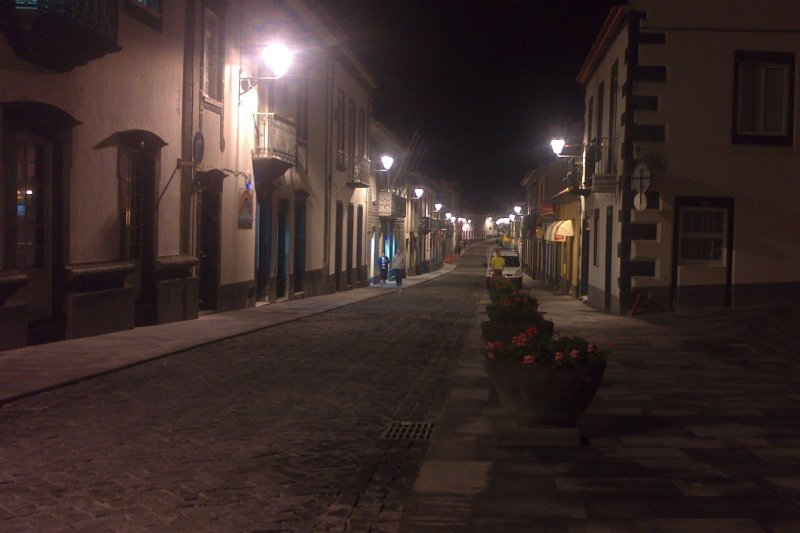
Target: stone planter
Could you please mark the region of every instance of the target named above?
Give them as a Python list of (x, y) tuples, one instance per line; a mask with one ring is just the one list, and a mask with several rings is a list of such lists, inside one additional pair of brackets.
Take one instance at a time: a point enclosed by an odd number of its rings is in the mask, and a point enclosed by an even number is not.
[(485, 367), (500, 400), (504, 407), (518, 424), (527, 427), (557, 428), (572, 427), (589, 406), (602, 380), (606, 365), (604, 361), (588, 365), (524, 364), (520, 362), (503, 360), (493, 361), (486, 360)]
[(510, 323), (490, 321), (485, 321), (481, 323), (482, 337), (485, 341), (500, 341), (507, 345), (517, 335), (532, 325), (538, 328), (540, 336), (545, 336), (549, 337), (553, 331), (553, 322), (544, 320), (537, 324), (531, 324), (526, 322), (520, 323)]

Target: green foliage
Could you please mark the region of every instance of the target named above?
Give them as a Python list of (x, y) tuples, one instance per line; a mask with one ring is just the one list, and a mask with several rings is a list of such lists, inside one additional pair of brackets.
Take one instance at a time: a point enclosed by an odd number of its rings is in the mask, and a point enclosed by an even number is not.
[(504, 295), (501, 295), (498, 300), (488, 304), (486, 308), (489, 319), (493, 321), (507, 323), (522, 323), (534, 325), (538, 324), (543, 320), (543, 316), (538, 310), (538, 300), (534, 297), (526, 292), (522, 291), (512, 291)]
[(509, 279), (504, 278), (500, 276), (494, 276), (490, 278), (489, 290), (500, 294), (501, 295), (510, 294), (515, 291), (515, 287), (512, 281)]

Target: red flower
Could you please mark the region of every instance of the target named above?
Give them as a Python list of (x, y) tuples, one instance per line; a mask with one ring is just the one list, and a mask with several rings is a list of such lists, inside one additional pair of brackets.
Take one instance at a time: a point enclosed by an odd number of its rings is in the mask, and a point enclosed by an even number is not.
[(496, 358), (494, 354), (495, 353), (489, 352), (487, 354), (487, 359), (492, 360), (494, 360)]
[(528, 336), (532, 336), (536, 335), (537, 331), (535, 327), (531, 326), (526, 331), (526, 332)]
[(563, 360), (564, 356), (563, 352), (555, 352), (554, 357), (555, 361), (560, 362)]
[(587, 352), (591, 353), (595, 351), (595, 347), (594, 343), (591, 342), (587, 344), (586, 349)]
[(570, 355), (572, 358), (573, 359), (577, 359), (579, 356), (580, 355), (577, 349), (573, 349), (570, 353)]
[(523, 363), (526, 364), (533, 364), (535, 359), (533, 355), (525, 355), (523, 358)]

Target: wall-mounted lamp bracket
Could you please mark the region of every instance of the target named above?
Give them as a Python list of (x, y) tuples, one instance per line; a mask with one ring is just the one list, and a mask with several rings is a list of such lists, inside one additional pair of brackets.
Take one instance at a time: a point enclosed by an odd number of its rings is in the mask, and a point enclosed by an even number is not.
[(257, 86), (260, 81), (269, 80), (277, 80), (281, 78), (274, 76), (272, 77), (240, 77), (240, 97), (248, 92), (252, 89)]

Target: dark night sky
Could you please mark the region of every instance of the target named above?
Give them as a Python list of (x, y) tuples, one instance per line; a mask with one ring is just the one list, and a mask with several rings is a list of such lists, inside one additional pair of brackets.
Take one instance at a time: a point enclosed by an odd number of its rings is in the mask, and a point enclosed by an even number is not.
[(473, 193), (467, 196), (485, 198), (504, 188), (516, 186), (528, 171), (550, 158), (549, 138), (583, 118), (582, 88), (574, 79), (612, 5), (620, 1), (599, 0), (326, 0), (323, 4), (348, 37), (349, 44), (379, 84), (375, 94), (375, 116), (403, 140), (417, 130), (427, 143), (421, 167), (432, 177), (456, 180)]

